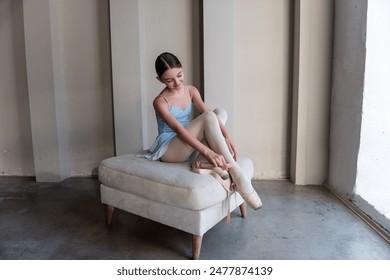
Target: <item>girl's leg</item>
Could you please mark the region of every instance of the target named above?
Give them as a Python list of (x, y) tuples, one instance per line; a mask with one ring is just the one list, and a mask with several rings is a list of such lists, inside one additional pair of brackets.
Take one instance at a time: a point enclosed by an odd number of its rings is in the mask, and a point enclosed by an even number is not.
[[(227, 163), (235, 162), (227, 146), (219, 126), (219, 122), (216, 115), (217, 113), (223, 123), (226, 121), (227, 117), (226, 111), (216, 108), (215, 113), (210, 111), (200, 115), (192, 121), (190, 123), (186, 128), (194, 137), (201, 141), (206, 141), (215, 152), (224, 156)], [(177, 137), (170, 142), (167, 150), (160, 160), (168, 162), (182, 162), (187, 160), (194, 151), (192, 147)]]
[[(205, 112), (191, 122), (186, 128), (194, 137), (201, 141), (205, 139), (213, 151), (224, 156), (224, 157), (229, 167), (229, 171), (237, 187), (239, 192), (247, 203), (253, 208), (257, 209), (261, 207), (261, 201), (252, 187), (250, 179), (246, 177), (237, 163), (236, 163), (227, 146), (224, 138), (219, 126), (219, 122), (215, 113), (211, 112)], [(176, 137), (170, 143), (167, 150), (161, 159), (167, 162), (182, 162), (188, 159), (188, 158), (192, 153), (194, 151), (192, 147), (185, 143), (180, 139)]]
[[(225, 110), (221, 108), (217, 108), (213, 110), (213, 111), (221, 122), (222, 122), (223, 125), (225, 125), (227, 121), (227, 114), (226, 110)], [(209, 161), (200, 154), (199, 153), (196, 157), (196, 161), (203, 162), (207, 162)], [(210, 147), (210, 146), (207, 141), (207, 139), (203, 139), (202, 141), (204, 145)]]
[[(226, 180), (230, 178), (229, 173), (225, 169), (220, 167), (216, 167), (212, 164), (208, 162), (208, 161), (205, 157), (198, 153), (195, 155), (193, 155), (193, 158), (197, 158), (196, 159), (194, 163), (196, 168), (207, 169), (213, 170), (215, 172), (222, 178), (220, 179)], [(223, 125), (225, 125), (227, 120), (227, 111), (221, 108), (216, 108), (213, 112), (215, 113), (217, 117)], [(204, 140), (203, 138), (202, 143), (208, 147), (210, 147), (210, 146), (205, 138)]]

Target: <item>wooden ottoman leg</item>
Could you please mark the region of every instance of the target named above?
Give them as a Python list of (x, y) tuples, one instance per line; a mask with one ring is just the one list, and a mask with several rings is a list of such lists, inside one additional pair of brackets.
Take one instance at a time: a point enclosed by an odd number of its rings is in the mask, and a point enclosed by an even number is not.
[(247, 211), (246, 202), (245, 202), (241, 204), (240, 207), (241, 214), (243, 218), (246, 218), (247, 216)]
[(202, 236), (194, 235), (192, 237), (192, 250), (193, 260), (199, 260), (200, 256), (201, 247), (202, 243)]
[(107, 212), (106, 221), (106, 225), (109, 226), (111, 225), (113, 213), (115, 208), (113, 206), (109, 205), (107, 205)]

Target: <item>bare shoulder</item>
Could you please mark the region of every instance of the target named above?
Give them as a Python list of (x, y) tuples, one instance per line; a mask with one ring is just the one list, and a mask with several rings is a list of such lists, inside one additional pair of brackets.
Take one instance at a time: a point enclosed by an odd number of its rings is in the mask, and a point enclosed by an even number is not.
[(153, 106), (155, 109), (160, 108), (166, 104), (166, 102), (162, 93), (164, 92), (161, 93), (155, 97), (154, 101), (153, 102)]
[(205, 112), (209, 110), (207, 105), (205, 104), (199, 91), (196, 87), (192, 86), (189, 86), (189, 90), (192, 102), (198, 110), (200, 113)]
[(189, 92), (191, 97), (192, 98), (196, 96), (200, 96), (199, 90), (194, 86), (190, 85), (188, 85)]

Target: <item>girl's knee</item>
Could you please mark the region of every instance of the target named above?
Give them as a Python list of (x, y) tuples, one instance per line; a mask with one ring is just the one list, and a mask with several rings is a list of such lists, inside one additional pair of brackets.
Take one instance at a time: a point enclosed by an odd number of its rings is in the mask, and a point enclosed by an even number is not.
[(227, 111), (225, 109), (221, 108), (217, 108), (212, 112), (214, 112), (224, 125), (225, 124), (227, 120)]
[(208, 123), (217, 121), (217, 117), (215, 113), (212, 111), (207, 111), (203, 113), (202, 112), (201, 116), (207, 124)]

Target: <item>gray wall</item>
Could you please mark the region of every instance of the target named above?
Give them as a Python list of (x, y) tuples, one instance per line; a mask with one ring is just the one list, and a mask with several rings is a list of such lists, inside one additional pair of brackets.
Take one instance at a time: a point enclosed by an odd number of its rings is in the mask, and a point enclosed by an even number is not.
[(0, 175), (35, 176), (32, 146), (32, 141), (30, 121), (29, 101), (27, 83), (26, 63), (24, 43), (23, 8), (23, 0), (2, 0), (0, 3), (0, 48), (1, 52), (0, 57)]
[(388, 134), (389, 126), (386, 122), (389, 117), (388, 108), (389, 94), (389, 57), (388, 53), (390, 41), (387, 33), (389, 20), (386, 16), (390, 8), (389, 2), (385, 0), (377, 1), (356, 0), (352, 1), (335, 1), (335, 22), (333, 74), (330, 138), (330, 161), (327, 185), (334, 192), (384, 236), (388, 238), (390, 230), (389, 211), (388, 172), (390, 155)]
[[(181, 57), (186, 67), (187, 81), (201, 87), (205, 85), (205, 98), (212, 106), (223, 106), (229, 110), (228, 125), (243, 155), (250, 156), (255, 164), (255, 179), (280, 179), (290, 177), (290, 164), (298, 171), (294, 176), (298, 184), (322, 184), (327, 170), (327, 159), (323, 155), (328, 153), (328, 118), (326, 101), (330, 94), (328, 87), (330, 30), (332, 18), (333, 1), (283, 0), (274, 1), (237, 0), (225, 1), (203, 0), (203, 11), (198, 1), (173, 0), (169, 1), (146, 0), (112, 1), (94, 0), (76, 1), (52, 0), (18, 1), (1, 1), (1, 32), (2, 57), (0, 68), (2, 72), (1, 97), (11, 99), (0, 114), (10, 115), (17, 113), (18, 122), (0, 118), (2, 133), (0, 137), (1, 153), (5, 150), (15, 154), (0, 161), (0, 170), (5, 175), (43, 175), (40, 180), (45, 180), (44, 170), (51, 169), (62, 174), (59, 178), (51, 177), (53, 181), (69, 176), (93, 174), (100, 160), (113, 155), (120, 147), (120, 153), (135, 152), (147, 147), (153, 140), (156, 134), (154, 115), (151, 102), (162, 86), (155, 79), (153, 64), (156, 54), (170, 49)], [(117, 33), (113, 29), (111, 39), (120, 38), (124, 34), (137, 49), (126, 49), (120, 42), (109, 41), (109, 4), (126, 4), (134, 16), (131, 25), (126, 25)], [(131, 62), (126, 71), (118, 71), (122, 76), (120, 81), (115, 71), (118, 61)], [(304, 106), (291, 103), (293, 78), (299, 82), (294, 93), (296, 99), (304, 102)], [(25, 39), (18, 50), (10, 47), (11, 38)], [(227, 98), (222, 98), (219, 91), (225, 87), (224, 78), (229, 85)], [(135, 123), (139, 131), (129, 133), (125, 123)], [(180, 11), (178, 17), (167, 17), (163, 15), (172, 10)], [(45, 92), (39, 90), (42, 80), (51, 88)], [(221, 40), (230, 40), (234, 44), (227, 47), (220, 46)], [(293, 33), (292, 26), (299, 24), (300, 34)], [(231, 28), (227, 30), (218, 26), (227, 21)], [(202, 45), (201, 26), (207, 37)], [(300, 69), (295, 73), (292, 63), (296, 62)], [(291, 119), (296, 119), (295, 128), (291, 128)], [(291, 51), (297, 45), (297, 58)], [(220, 4), (229, 13), (222, 14)], [(298, 156), (291, 161), (292, 150)], [(45, 19), (49, 25), (39, 27)], [(119, 109), (121, 104), (129, 104), (126, 108)], [(119, 88), (117, 81), (126, 82)], [(209, 58), (201, 62), (202, 54)], [(45, 42), (48, 52), (41, 47)], [(202, 69), (208, 74), (202, 78)], [(109, 62), (112, 54), (114, 64)], [(120, 17), (111, 17), (112, 22)], [(126, 133), (120, 133), (121, 126)], [(19, 30), (13, 33), (17, 25)], [(111, 82), (111, 71), (114, 76)]]
[(89, 175), (97, 165), (99, 161), (114, 154), (114, 147), (111, 75), (108, 1), (98, 0), (74, 1), (63, 1), (64, 52), (65, 70), (65, 81), (68, 115), (69, 135), (71, 175)]
[[(188, 83), (199, 81), (196, 77), (198, 67), (195, 63), (200, 51), (204, 56), (203, 64), (204, 98), (211, 108), (221, 106), (228, 110), (229, 117), (227, 126), (238, 145), (241, 154), (251, 157), (255, 165), (254, 179), (284, 179), (290, 177), (290, 164), (296, 167), (295, 182), (299, 184), (322, 184), (328, 173), (328, 139), (333, 10), (333, 1), (250, 0), (204, 0), (197, 25), (194, 1), (175, 0), (164, 2), (151, 0), (133, 1), (118, 0), (111, 2), (111, 26), (112, 32), (114, 99), (117, 149), (120, 153), (137, 152), (141, 149), (149, 147), (156, 135), (155, 117), (151, 102), (162, 89), (154, 77), (153, 60), (161, 52), (169, 49), (183, 59)], [(293, 115), (291, 110), (292, 80), (293, 44), (296, 40), (298, 53), (295, 61), (299, 67), (296, 76), (297, 86), (293, 96), (302, 103), (297, 104)], [(166, 9), (179, 11), (177, 17), (161, 17)], [(196, 39), (199, 26), (203, 26), (203, 46)], [(291, 118), (296, 118), (296, 134), (291, 135)], [(292, 26), (298, 24), (302, 33), (294, 34)], [(296, 152), (296, 160), (291, 161), (291, 149)], [(131, 82), (122, 76), (131, 71)], [(291, 138), (295, 138), (296, 146), (290, 145)], [(130, 133), (129, 126), (134, 126), (135, 133)], [(160, 32), (161, 27), (166, 31), (162, 36)], [(132, 14), (131, 19), (123, 16), (127, 14)], [(128, 88), (132, 95), (125, 93)], [(131, 124), (126, 121), (133, 119)]]
[(330, 148), (330, 158), (328, 183), (335, 188), (340, 194), (350, 197), (354, 194), (356, 179), (357, 159), (360, 142), (361, 119), (364, 84), (365, 58), (366, 56), (366, 29), (367, 1), (335, 1), (334, 45), (333, 76), (331, 113)]
[[(99, 161), (109, 156), (114, 155), (110, 58), (108, 1), (33, 1), (27, 1), (1, 0), (0, 5), (0, 95), (1, 99), (0, 108), (0, 174), (16, 176), (33, 176), (42, 174), (41, 180), (57, 180), (42, 169), (49, 169), (57, 164), (55, 157), (49, 159), (48, 154), (65, 154), (67, 163), (65, 173), (70, 176), (82, 176), (94, 174)], [(58, 143), (66, 143), (64, 151), (60, 151), (45, 134), (51, 135), (52, 128), (48, 120), (53, 122), (57, 130), (54, 134)], [(44, 92), (41, 81), (48, 81), (48, 85), (54, 85), (51, 92)], [(45, 104), (51, 97), (56, 103), (50, 111)], [(51, 82), (49, 76), (43, 73), (54, 73)], [(45, 19), (49, 24), (39, 27)], [(52, 44), (47, 50), (45, 43)], [(54, 119), (64, 115), (64, 119)], [(45, 9), (35, 9), (39, 6)]]
[[(234, 113), (232, 120), (234, 129), (234, 136), (242, 154), (250, 156), (256, 166), (255, 177), (266, 179), (282, 179), (290, 177), (290, 159), (291, 79), (291, 69), (293, 38), (291, 26), (293, 22), (293, 1), (265, 1), (248, 0), (244, 1), (234, 1), (234, 33), (234, 43), (232, 47), (234, 52), (232, 83), (234, 91), (231, 107)], [(214, 87), (218, 89), (219, 85), (215, 83)], [(215, 98), (217, 104), (218, 100), (218, 94)]]

